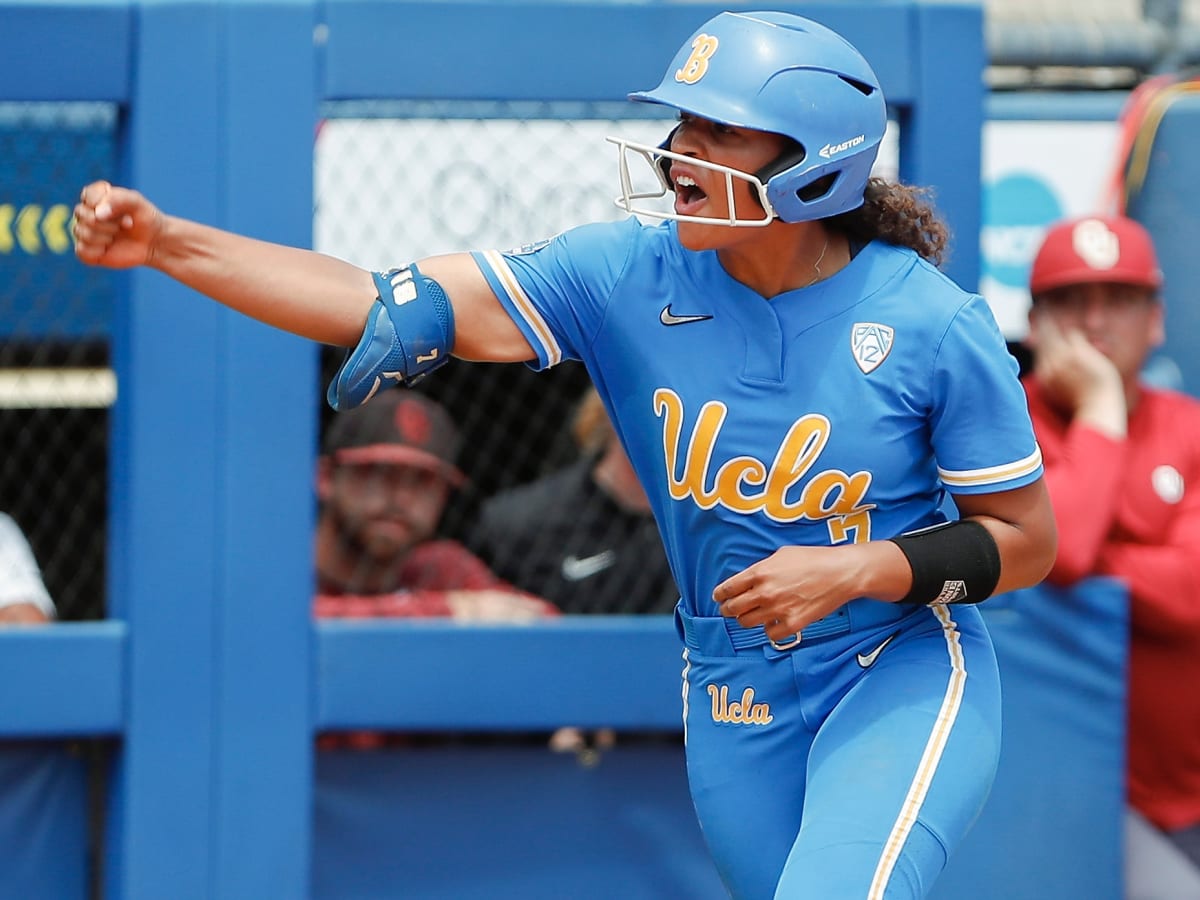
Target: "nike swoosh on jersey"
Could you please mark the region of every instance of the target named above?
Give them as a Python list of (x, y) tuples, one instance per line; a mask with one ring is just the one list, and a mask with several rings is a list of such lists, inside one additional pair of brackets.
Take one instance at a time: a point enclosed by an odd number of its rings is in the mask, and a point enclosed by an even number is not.
[(874, 664), (881, 653), (900, 632), (895, 632), (890, 635), (872, 651), (866, 654), (859, 652), (856, 658), (859, 665), (865, 669), (870, 667)]
[(573, 555), (566, 557), (563, 561), (561, 566), (563, 577), (570, 581), (580, 581), (611, 567), (616, 561), (616, 553), (610, 549), (597, 554), (581, 558)]
[(711, 315), (677, 315), (672, 312), (670, 303), (660, 311), (660, 323), (666, 326), (671, 326), (713, 319)]

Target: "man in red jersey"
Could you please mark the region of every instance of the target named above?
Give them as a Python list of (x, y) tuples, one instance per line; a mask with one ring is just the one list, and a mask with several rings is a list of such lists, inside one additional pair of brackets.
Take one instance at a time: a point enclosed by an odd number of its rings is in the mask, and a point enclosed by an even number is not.
[(439, 404), (415, 392), (388, 391), (358, 408), (337, 414), (329, 426), (319, 464), (317, 486), (320, 505), (315, 548), (318, 594), (315, 613), (325, 617), (443, 616), (471, 620), (527, 620), (558, 612), (555, 607), (507, 584), (459, 542), (438, 537), (437, 530), (451, 492), (465, 482), (455, 463), (460, 437), (447, 412)]
[(1138, 377), (1151, 351), (1163, 342), (1162, 276), (1151, 239), (1142, 226), (1126, 217), (1089, 217), (1061, 223), (1050, 229), (1032, 265), (1029, 347), (1035, 356), (1032, 373), (1024, 379), (1035, 429), (1044, 456), (1047, 482), (1059, 530), (1058, 556), (1047, 581), (1065, 586), (1091, 575), (1115, 576), (1125, 582), (1131, 594), (1128, 736), (1127, 898), (1169, 900), (1200, 897), (1200, 509), (1200, 402), (1182, 394), (1150, 387)]

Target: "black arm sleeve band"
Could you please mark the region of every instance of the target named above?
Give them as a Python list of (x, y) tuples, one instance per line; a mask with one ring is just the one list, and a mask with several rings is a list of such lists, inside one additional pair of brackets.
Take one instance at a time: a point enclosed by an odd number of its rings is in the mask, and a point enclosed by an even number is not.
[(974, 520), (960, 520), (940, 524), (901, 535), (891, 540), (898, 545), (907, 558), (913, 573), (912, 588), (900, 602), (910, 604), (978, 603), (991, 595), (1000, 579), (1000, 555), (995, 540), (984, 526)]

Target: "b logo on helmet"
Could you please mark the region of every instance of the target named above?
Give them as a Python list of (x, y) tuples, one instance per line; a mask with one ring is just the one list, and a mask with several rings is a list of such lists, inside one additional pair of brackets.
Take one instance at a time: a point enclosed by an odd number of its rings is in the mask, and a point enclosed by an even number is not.
[(707, 72), (710, 59), (717, 50), (719, 42), (717, 37), (704, 34), (699, 34), (692, 43), (692, 52), (687, 60), (681, 68), (677, 70), (674, 77), (676, 81), (688, 84), (696, 84)]

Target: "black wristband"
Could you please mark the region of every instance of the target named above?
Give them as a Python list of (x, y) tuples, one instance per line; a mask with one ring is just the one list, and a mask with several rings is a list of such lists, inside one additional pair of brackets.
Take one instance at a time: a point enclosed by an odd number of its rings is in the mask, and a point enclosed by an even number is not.
[(936, 525), (892, 538), (906, 556), (913, 573), (911, 590), (898, 602), (925, 605), (930, 604), (977, 603), (989, 597), (994, 591), (1000, 577), (1000, 555), (995, 540), (984, 526), (974, 520), (959, 520)]

